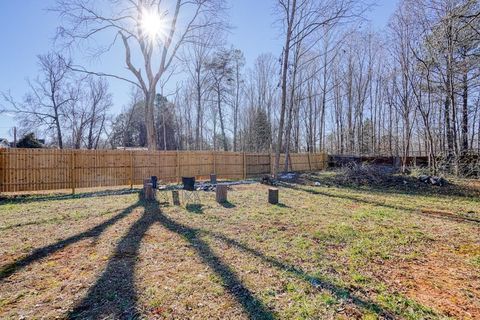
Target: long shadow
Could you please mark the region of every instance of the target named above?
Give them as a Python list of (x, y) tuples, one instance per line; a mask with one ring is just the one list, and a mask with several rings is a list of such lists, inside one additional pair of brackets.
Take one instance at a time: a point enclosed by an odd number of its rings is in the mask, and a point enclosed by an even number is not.
[(142, 217), (134, 223), (119, 243), (113, 256), (102, 275), (91, 288), (85, 296), (68, 315), (68, 319), (82, 319), (86, 318), (95, 319), (111, 318), (118, 319), (131, 319), (137, 317), (137, 296), (134, 279), (136, 262), (142, 238), (150, 227), (157, 222), (167, 229), (176, 233), (188, 241), (197, 254), (206, 265), (221, 278), (226, 289), (242, 306), (251, 319), (274, 319), (275, 317), (263, 304), (260, 300), (255, 297), (249, 289), (245, 287), (234, 271), (218, 257), (214, 253), (209, 246), (200, 236), (202, 232), (196, 229), (190, 228), (173, 220), (162, 213), (158, 202), (153, 202), (145, 205), (145, 211)]
[(186, 210), (191, 213), (199, 214), (203, 214), (204, 212), (203, 205), (201, 204), (187, 204), (186, 206)]
[(227, 200), (227, 201), (224, 202), (220, 204), (223, 207), (227, 209), (232, 209), (236, 207), (236, 205), (231, 202)]
[(215, 254), (207, 243), (201, 239), (202, 231), (198, 229), (194, 229), (186, 226), (175, 221), (163, 214), (156, 208), (158, 212), (158, 221), (167, 229), (178, 234), (188, 241), (201, 259), (206, 265), (222, 279), (225, 288), (242, 306), (247, 313), (250, 319), (275, 319), (275, 315), (258, 299), (253, 294), (242, 282), (233, 270), (218, 257)]
[(111, 218), (100, 224), (86, 231), (67, 238), (50, 245), (36, 249), (30, 254), (12, 263), (6, 265), (0, 269), (0, 281), (19, 271), (29, 265), (54, 253), (72, 244), (88, 238), (93, 238), (94, 242), (108, 227), (116, 223), (130, 214), (135, 208), (139, 206), (139, 203), (137, 202)]
[(54, 201), (58, 201), (76, 199), (90, 198), (97, 197), (104, 197), (118, 195), (126, 195), (136, 193), (138, 193), (139, 189), (120, 189), (118, 190), (107, 190), (95, 192), (89, 192), (73, 194), (58, 194), (41, 196), (29, 195), (23, 195), (8, 197), (4, 197), (0, 196), (0, 204), (5, 204), (28, 203), (35, 202)]
[(445, 220), (472, 224), (480, 224), (480, 219), (471, 218), (460, 215), (429, 214), (422, 213), (420, 210), (399, 205), (391, 205), (381, 202), (373, 200), (368, 200), (364, 198), (356, 197), (347, 195), (331, 194), (329, 193), (302, 187), (296, 185), (292, 185), (282, 184), (282, 187), (305, 192), (315, 195), (321, 195), (333, 198), (349, 200), (363, 203), (395, 210), (401, 210), (429, 217)]
[(137, 317), (137, 296), (134, 277), (136, 263), (142, 239), (147, 231), (158, 220), (158, 216), (153, 210), (145, 210), (141, 218), (132, 225), (125, 236), (120, 241), (117, 246), (102, 275), (90, 289), (87, 294), (68, 315), (68, 319), (102, 319), (106, 318), (121, 319), (132, 319)]
[(215, 232), (203, 231), (204, 233), (222, 241), (256, 257), (259, 258), (268, 264), (282, 271), (287, 272), (292, 275), (311, 284), (314, 287), (323, 289), (328, 291), (339, 299), (347, 300), (359, 307), (365, 309), (375, 312), (378, 315), (383, 317), (383, 319), (396, 319), (395, 315), (376, 304), (358, 297), (345, 288), (338, 286), (327, 280), (322, 278), (313, 276), (307, 273), (300, 268), (283, 262), (268, 256), (237, 241)]
[(315, 195), (321, 195), (329, 197), (334, 198), (349, 200), (356, 201), (367, 204), (371, 204), (377, 206), (393, 209), (399, 209), (407, 211), (414, 211), (414, 209), (402, 206), (392, 205), (386, 204), (382, 202), (371, 200), (367, 200), (363, 198), (356, 197), (347, 195), (332, 194), (324, 192), (317, 190), (291, 185), (287, 185), (285, 184), (281, 187), (289, 188), (295, 190), (306, 192)]

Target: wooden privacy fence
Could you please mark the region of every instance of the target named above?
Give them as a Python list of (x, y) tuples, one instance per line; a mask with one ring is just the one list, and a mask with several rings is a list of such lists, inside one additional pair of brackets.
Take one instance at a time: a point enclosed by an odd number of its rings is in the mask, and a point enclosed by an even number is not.
[[(43, 149), (0, 149), (0, 192), (13, 192), (70, 189), (74, 192), (76, 188), (85, 188), (115, 186), (138, 185), (143, 183), (143, 179), (156, 175), (161, 180), (167, 182), (179, 181), (182, 176), (194, 176), (198, 179), (207, 179), (212, 172), (222, 179), (241, 179), (270, 173), (273, 167), (274, 154), (267, 154), (195, 151), (135, 151), (113, 150), (65, 150)], [(323, 153), (311, 154), (291, 154), (290, 171), (299, 171), (320, 170), (326, 168), (328, 160), (328, 155)], [(284, 156), (281, 156), (281, 169), (284, 165)]]

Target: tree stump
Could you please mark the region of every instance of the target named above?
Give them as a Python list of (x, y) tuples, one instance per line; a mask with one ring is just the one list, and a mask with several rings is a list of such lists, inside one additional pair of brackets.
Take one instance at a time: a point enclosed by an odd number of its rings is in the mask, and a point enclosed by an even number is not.
[(268, 202), (271, 204), (278, 204), (279, 200), (279, 190), (276, 188), (269, 188), (268, 193)]
[(219, 203), (223, 203), (227, 202), (227, 194), (228, 186), (225, 184), (218, 184), (216, 187), (216, 201)]
[(144, 180), (143, 191), (143, 196), (144, 200), (149, 201), (154, 201), (156, 198), (155, 190), (151, 181), (149, 180), (151, 179), (146, 179)]
[(180, 202), (179, 191), (177, 190), (172, 190), (172, 200), (174, 205), (176, 206), (180, 206)]

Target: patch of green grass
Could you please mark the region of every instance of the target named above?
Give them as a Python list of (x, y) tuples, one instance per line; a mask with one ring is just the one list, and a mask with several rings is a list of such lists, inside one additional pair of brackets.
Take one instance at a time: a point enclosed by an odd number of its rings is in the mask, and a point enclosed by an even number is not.
[(295, 283), (293, 282), (288, 282), (285, 286), (284, 290), (287, 292), (293, 293), (291, 292), (297, 292), (297, 287)]
[(315, 232), (313, 236), (315, 240), (316, 239), (320, 241), (324, 241), (331, 244), (345, 244), (350, 242), (357, 237), (357, 232), (354, 227), (346, 223), (342, 222), (340, 223), (332, 223), (328, 225), (326, 230), (320, 230)]
[(337, 298), (335, 298), (332, 294), (328, 293), (323, 293), (319, 295), (319, 300), (325, 305), (329, 307), (333, 306), (339, 303)]
[(480, 255), (478, 255), (470, 259), (471, 264), (478, 268), (480, 268)]
[(320, 314), (324, 314), (333, 313), (333, 310), (338, 303), (338, 302), (334, 297), (327, 293), (322, 293), (312, 296), (300, 295), (296, 295), (296, 299), (293, 300), (285, 311), (283, 318), (290, 319), (318, 319)]
[(381, 221), (395, 216), (395, 211), (394, 209), (386, 208), (378, 208), (372, 207), (374, 208), (363, 209), (358, 211), (354, 213), (353, 218), (357, 220), (365, 222), (366, 221), (377, 220)]
[(6, 202), (8, 203), (0, 203), (0, 215), (4, 214), (8, 214), (11, 210), (14, 210), (17, 206), (17, 204), (10, 203)]
[(366, 313), (362, 315), (362, 320), (375, 320), (380, 319), (379, 316), (374, 313), (370, 312), (366, 312)]
[(293, 243), (297, 250), (307, 250), (311, 248), (312, 244), (309, 239), (304, 236), (298, 236), (293, 239)]
[(445, 318), (439, 316), (435, 311), (401, 295), (396, 293), (388, 293), (384, 292), (376, 297), (383, 306), (389, 310), (405, 319), (413, 320), (424, 319), (434, 319)]
[(369, 277), (365, 276), (354, 270), (354, 271), (351, 272), (351, 277), (353, 281), (357, 284), (366, 284), (370, 281)]

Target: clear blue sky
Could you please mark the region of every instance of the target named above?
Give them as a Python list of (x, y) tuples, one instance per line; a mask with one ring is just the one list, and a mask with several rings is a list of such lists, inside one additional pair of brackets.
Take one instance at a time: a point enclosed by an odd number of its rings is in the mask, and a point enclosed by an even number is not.
[[(35, 77), (38, 69), (36, 58), (38, 54), (46, 53), (52, 49), (52, 39), (59, 23), (58, 18), (54, 13), (48, 12), (44, 9), (54, 4), (55, 0), (30, 0), (14, 1), (0, 0), (0, 32), (3, 45), (0, 51), (0, 91), (4, 92), (10, 90), (13, 96), (19, 101), (27, 90), (26, 79)], [(278, 37), (278, 30), (273, 26), (274, 18), (272, 14), (272, 8), (275, 2), (274, 0), (228, 0), (231, 6), (230, 15), (230, 22), (234, 27), (228, 40), (232, 45), (244, 51), (249, 66), (259, 54), (269, 52), (280, 55), (281, 41)], [(385, 27), (396, 6), (397, 0), (378, 0), (377, 5), (368, 13), (368, 17), (372, 22), (374, 28), (381, 29)], [(110, 86), (114, 99), (113, 113), (118, 113), (127, 100), (130, 86), (120, 81), (112, 80)], [(112, 57), (118, 56), (118, 60), (109, 58), (92, 64), (92, 68), (102, 71), (102, 67), (111, 70), (123, 67), (123, 61), (122, 52), (113, 52)], [(0, 137), (11, 139), (9, 131), (15, 124), (13, 116), (2, 114), (0, 118)], [(87, 64), (92, 62), (79, 60), (75, 62)]]

